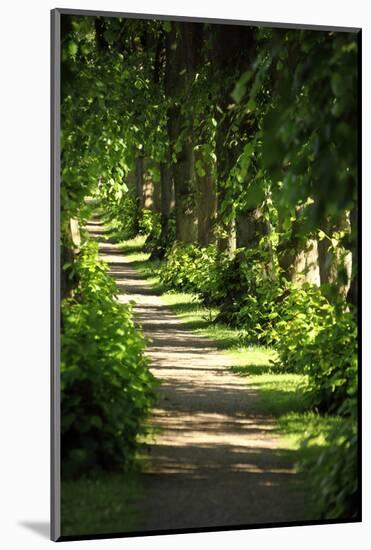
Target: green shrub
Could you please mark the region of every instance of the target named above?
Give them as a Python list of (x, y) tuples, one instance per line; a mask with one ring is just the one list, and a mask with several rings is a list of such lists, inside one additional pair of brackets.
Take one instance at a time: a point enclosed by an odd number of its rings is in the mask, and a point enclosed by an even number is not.
[(61, 372), (61, 440), (62, 474), (65, 478), (91, 472), (98, 469), (108, 470), (127, 469), (132, 466), (138, 446), (138, 435), (146, 433), (146, 419), (154, 399), (153, 391), (154, 379), (148, 369), (147, 359), (143, 355), (145, 344), (144, 338), (134, 326), (130, 306), (120, 304), (115, 300), (116, 286), (112, 278), (107, 275), (107, 265), (97, 260), (97, 246), (89, 242), (83, 246), (80, 259), (76, 263), (79, 285), (71, 297), (62, 301)]
[[(303, 460), (302, 467), (307, 473), (312, 489), (312, 497), (314, 506), (319, 513), (322, 519), (356, 519), (359, 511), (358, 506), (358, 462), (357, 425), (354, 420), (350, 419), (333, 428), (327, 436), (325, 446), (316, 459), (308, 458)], [(306, 444), (310, 443), (307, 439)]]
[(280, 309), (280, 316), (275, 326), (276, 349), (279, 354), (279, 363), (288, 371), (309, 374), (309, 389), (312, 404), (320, 411), (333, 412), (339, 412), (347, 399), (355, 396), (357, 391), (357, 326), (352, 312), (346, 310), (343, 304), (330, 304), (322, 294), (320, 288), (313, 285), (306, 284), (299, 288), (290, 284)]
[(161, 234), (161, 214), (145, 208), (140, 210), (139, 215), (138, 228), (139, 226), (138, 234), (146, 236), (146, 240), (144, 246), (144, 250), (151, 253), (158, 250), (160, 246)]
[(244, 335), (244, 339), (250, 342), (260, 341), (264, 345), (272, 342), (271, 333), (275, 325), (275, 320), (278, 316), (277, 310), (283, 290), (280, 286), (278, 277), (273, 276), (270, 266), (270, 260), (267, 254), (260, 250), (240, 249), (233, 258), (225, 257), (218, 267), (218, 275), (217, 284), (213, 286), (217, 288), (217, 304), (220, 308), (219, 319), (241, 329)]
[(146, 209), (142, 211), (142, 226), (141, 233), (147, 235), (144, 247), (146, 251), (152, 253), (152, 258), (163, 259), (175, 241), (176, 227), (175, 212), (173, 211), (169, 217), (165, 227), (162, 215), (159, 213), (153, 212)]
[(342, 412), (344, 404), (350, 399), (355, 398), (357, 394), (358, 380), (357, 333), (357, 327), (352, 314), (348, 312), (344, 312), (335, 316), (332, 321), (320, 331), (313, 342), (304, 350), (303, 359), (306, 364), (306, 369), (310, 377), (310, 385), (311, 401), (318, 409), (333, 412)]
[(121, 193), (117, 198), (111, 193), (106, 193), (106, 195), (101, 197), (101, 206), (104, 213), (104, 220), (108, 225), (111, 235), (120, 240), (133, 238), (139, 233), (139, 224), (140, 214), (135, 197), (128, 191)]
[(161, 231), (160, 213), (152, 211), (145, 208), (140, 211), (139, 222), (139, 234), (149, 236), (154, 239), (159, 239)]
[(175, 242), (166, 254), (164, 263), (160, 271), (160, 276), (162, 281), (165, 286), (171, 289), (203, 295), (211, 283), (217, 255), (216, 248), (213, 244), (205, 248), (192, 244), (187, 244)]
[(273, 280), (269, 268), (269, 260), (265, 254), (260, 251), (240, 249), (232, 258), (226, 253), (218, 253), (214, 244), (204, 248), (193, 244), (184, 244), (176, 242), (166, 255), (164, 264), (161, 270), (161, 277), (164, 284), (169, 288), (197, 294), (206, 306), (214, 306), (220, 309), (217, 320), (242, 329), (245, 336), (249, 341), (258, 339), (263, 343), (271, 342), (270, 331), (277, 316), (276, 309), (278, 301), (283, 292), (278, 281)]
[(306, 367), (306, 362), (304, 357), (308, 347), (315, 339), (321, 329), (328, 319), (328, 315), (332, 315), (332, 307), (327, 300), (323, 297), (319, 288), (313, 285), (306, 283), (301, 286), (296, 286), (287, 282), (285, 291), (273, 334), (275, 345), (280, 357), (280, 361), (286, 370), (290, 372), (297, 372), (302, 373)]
[(277, 365), (284, 371), (308, 375), (309, 380), (308, 389), (311, 406), (322, 412), (340, 412), (345, 402), (357, 393), (357, 329), (353, 314), (344, 303), (330, 303), (317, 286), (306, 283), (300, 286), (283, 279), (277, 269), (273, 273), (269, 255), (261, 250), (239, 249), (233, 257), (218, 253), (214, 244), (202, 249), (199, 245), (175, 243), (168, 252), (160, 273), (162, 281), (168, 288), (197, 294), (205, 305), (217, 307), (219, 311), (216, 320), (238, 328), (241, 332), (242, 343), (274, 344), (278, 353)]
[(205, 305), (219, 308), (218, 321), (241, 329), (245, 339), (266, 344), (270, 342), (270, 330), (277, 315), (275, 311), (280, 297), (283, 292), (279, 285), (279, 281), (274, 279), (271, 274), (267, 255), (261, 251), (240, 249), (231, 257), (228, 253), (218, 253), (214, 245), (203, 248), (192, 245), (177, 245), (170, 252), (167, 257), (167, 263), (163, 272), (164, 280), (170, 287), (195, 293), (200, 297)]
[(227, 252), (223, 253), (217, 253), (215, 249), (215, 256), (212, 263), (207, 266), (207, 277), (202, 279), (199, 291), (200, 297), (205, 304), (210, 306), (223, 307), (223, 313), (220, 313), (220, 321), (231, 322), (232, 318), (230, 312), (234, 311), (234, 307), (236, 302), (236, 292), (239, 285), (239, 281), (238, 270), (236, 270), (236, 263), (237, 257), (231, 258)]

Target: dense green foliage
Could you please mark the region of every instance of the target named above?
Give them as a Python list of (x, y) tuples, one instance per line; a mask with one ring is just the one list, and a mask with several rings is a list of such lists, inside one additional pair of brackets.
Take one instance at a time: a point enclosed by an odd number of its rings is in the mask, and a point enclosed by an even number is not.
[(284, 300), (281, 306), (281, 314), (275, 326), (276, 332), (276, 348), (279, 354), (280, 363), (288, 370), (308, 374), (310, 379), (310, 389), (313, 405), (321, 410), (329, 412), (341, 412), (348, 399), (354, 399), (357, 394), (357, 328), (354, 317), (351, 313), (329, 303), (321, 294), (317, 287), (307, 285), (301, 288), (293, 288)]
[(62, 149), (61, 227), (64, 286), (62, 356), (65, 464), (70, 473), (87, 472), (94, 463), (106, 468), (128, 465), (135, 455), (137, 436), (145, 430), (144, 421), (150, 406), (152, 381), (143, 358), (144, 340), (134, 329), (130, 311), (114, 302), (115, 289), (94, 255), (91, 245), (84, 245), (81, 257), (77, 260), (70, 228), (70, 219), (78, 219), (82, 226), (88, 215), (85, 197), (94, 196), (98, 200), (111, 236), (119, 240), (145, 235), (147, 252), (164, 260), (158, 274), (165, 289), (192, 293), (206, 306), (216, 309), (216, 322), (238, 331), (241, 345), (273, 345), (277, 353), (275, 369), (307, 378), (306, 406), (315, 412), (343, 416), (346, 427), (328, 434), (326, 448), (319, 460), (306, 466), (316, 482), (316, 492), (324, 517), (354, 516), (356, 496), (357, 316), (357, 36), (353, 33), (276, 29), (116, 18), (64, 17), (62, 23)]
[[(327, 434), (325, 447), (318, 457), (304, 460), (301, 465), (302, 470), (309, 473), (316, 502), (315, 508), (325, 518), (357, 516), (357, 430), (356, 426), (357, 394), (357, 328), (354, 316), (343, 302), (330, 303), (317, 286), (308, 283), (298, 286), (277, 277), (272, 281), (266, 268), (268, 260), (256, 250), (246, 250), (238, 253), (232, 258), (227, 255), (217, 256), (214, 248), (200, 249), (192, 245), (172, 247), (161, 270), (162, 281), (170, 288), (192, 292), (203, 298), (204, 304), (222, 307), (217, 319), (241, 329), (241, 343), (267, 343), (274, 344), (279, 357), (273, 362), (280, 372), (293, 372), (307, 376), (308, 382), (305, 389), (305, 403), (317, 411), (343, 414), (347, 419), (342, 425)], [(304, 437), (303, 444), (308, 445), (308, 440)]]
[[(358, 487), (357, 475), (358, 467), (356, 450), (358, 437), (355, 418), (351, 421), (335, 425), (331, 431), (327, 434), (324, 448), (317, 458), (310, 457), (303, 460), (302, 467), (304, 471), (310, 471), (310, 482), (314, 494), (316, 507), (322, 518), (334, 519), (339, 517), (356, 518), (359, 512)], [(310, 444), (310, 438), (305, 438), (305, 445)]]
[(171, 248), (167, 251), (161, 273), (161, 279), (168, 288), (197, 294), (203, 291), (207, 292), (207, 289), (213, 276), (213, 269), (215, 265), (216, 253), (215, 246), (211, 245), (207, 248), (202, 248), (198, 245), (192, 244), (187, 245), (176, 241)]
[(74, 268), (77, 272), (79, 284), (71, 296), (62, 302), (62, 321), (63, 327), (61, 369), (62, 471), (64, 477), (77, 476), (100, 468), (105, 470), (126, 469), (132, 465), (139, 444), (138, 435), (146, 433), (145, 419), (153, 402), (153, 388), (154, 380), (148, 369), (147, 361), (143, 355), (145, 341), (133, 323), (130, 307), (115, 302), (116, 285), (106, 272), (108, 267), (97, 259), (96, 245), (89, 242), (84, 245), (79, 260), (75, 262)]
[(143, 519), (143, 512), (138, 503), (138, 498), (142, 497), (143, 488), (138, 475), (130, 472), (126, 474), (118, 473), (105, 473), (98, 476), (63, 480), (61, 495), (61, 531), (66, 536), (90, 535), (129, 531), (135, 531)]
[(110, 234), (114, 237), (129, 239), (136, 235), (139, 230), (139, 217), (140, 213), (134, 197), (129, 193), (123, 192), (123, 185), (113, 186), (100, 191), (100, 199), (105, 202), (106, 208), (104, 214), (104, 220), (110, 230)]
[[(236, 365), (231, 371), (248, 377), (250, 386), (258, 391), (259, 399), (256, 413), (277, 416), (280, 433), (294, 439), (296, 448), (300, 454), (300, 467), (307, 479), (309, 495), (308, 501), (315, 515), (323, 518), (356, 517), (358, 511), (357, 488), (357, 443), (356, 398), (355, 387), (356, 383), (355, 354), (356, 342), (352, 341), (355, 328), (353, 316), (349, 312), (337, 319), (335, 310), (314, 286), (307, 286), (302, 289), (293, 289), (289, 300), (294, 300), (294, 309), (299, 316), (302, 341), (294, 337), (290, 343), (284, 344), (277, 350), (281, 353), (290, 351), (291, 368), (284, 368), (278, 352), (259, 346), (240, 347), (245, 338), (244, 332), (213, 321), (215, 315), (192, 294), (185, 294), (175, 279), (167, 282), (169, 293), (164, 297), (169, 307), (181, 317), (183, 323), (218, 342), (224, 348), (232, 348), (230, 353)], [(308, 345), (308, 333), (303, 325), (303, 315), (306, 305), (319, 315), (321, 308), (329, 312), (328, 323), (334, 323), (333, 342), (335, 349)], [(141, 261), (142, 271), (152, 276), (157, 270), (157, 281), (163, 284), (164, 280), (162, 273), (167, 270), (166, 263), (156, 269), (155, 265), (145, 267), (146, 261)], [(181, 260), (186, 250), (191, 255), (195, 253), (193, 247), (183, 247), (173, 252), (178, 261), (173, 261), (172, 266), (178, 269), (191, 260)], [(300, 354), (302, 345), (306, 347), (307, 356), (312, 348), (313, 359), (319, 359), (320, 365), (308, 363)], [(319, 414), (313, 411), (313, 407), (327, 410), (328, 401), (324, 399), (324, 394), (332, 401), (331, 414)], [(282, 324), (290, 335), (290, 323), (296, 319), (291, 316), (290, 321)], [(335, 388), (331, 385), (331, 362), (336, 367), (332, 379), (335, 383)], [(348, 368), (346, 355), (354, 370), (343, 377)], [(340, 348), (345, 354), (340, 363), (336, 363)], [(336, 327), (337, 320), (343, 323), (337, 332)], [(324, 334), (326, 343), (330, 343), (330, 338)], [(339, 346), (344, 339), (348, 344)], [(192, 291), (196, 292), (195, 286), (191, 284)], [(346, 382), (347, 388), (341, 387)]]
[(322, 294), (318, 287), (309, 283), (299, 286), (277, 278), (271, 282), (266, 260), (257, 250), (241, 250), (232, 258), (226, 255), (218, 257), (214, 247), (202, 248), (192, 245), (175, 244), (170, 250), (161, 269), (161, 279), (168, 288), (181, 291), (191, 292), (201, 297), (204, 303), (222, 308), (216, 319), (241, 329), (242, 338), (245, 343), (274, 343), (278, 354), (278, 363), (284, 371), (308, 374), (313, 407), (329, 412), (341, 410), (348, 397), (354, 398), (357, 393), (357, 329), (353, 314), (345, 309), (343, 304), (331, 304)]

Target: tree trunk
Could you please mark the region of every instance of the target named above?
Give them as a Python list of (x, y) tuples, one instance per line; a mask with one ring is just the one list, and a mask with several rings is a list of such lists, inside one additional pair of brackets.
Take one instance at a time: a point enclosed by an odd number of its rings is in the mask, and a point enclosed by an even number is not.
[(248, 248), (259, 248), (259, 243), (262, 237), (268, 234), (267, 222), (264, 220), (262, 211), (258, 208), (254, 208), (247, 211), (238, 213), (236, 219), (236, 236), (237, 248), (247, 247)]
[(69, 264), (73, 264), (75, 257), (80, 253), (81, 238), (78, 221), (76, 218), (71, 218), (62, 224), (61, 231), (62, 235), (61, 256), (61, 300), (68, 297), (73, 289), (77, 286), (78, 281), (74, 275), (74, 272)]
[(167, 247), (169, 244), (169, 224), (171, 212), (174, 200), (174, 189), (172, 171), (172, 166), (168, 163), (161, 163), (160, 168), (160, 172), (161, 178), (160, 182), (161, 188), (161, 201), (160, 205), (161, 219), (161, 232), (159, 244), (151, 254), (151, 258), (163, 258)]
[(154, 183), (151, 176), (149, 170), (151, 163), (150, 159), (146, 158), (143, 161), (143, 171), (142, 200), (143, 208), (151, 210), (155, 210), (154, 205)]
[(303, 237), (300, 231), (300, 220), (301, 208), (296, 209), (296, 218), (292, 225), (291, 236), (289, 240), (280, 244), (278, 248), (278, 256), (279, 264), (283, 272), (284, 277), (290, 281), (300, 284), (306, 282), (320, 286), (320, 280), (319, 256), (318, 247), (318, 243), (316, 239)]
[(161, 213), (162, 209), (161, 202), (161, 166), (157, 165), (158, 169), (160, 173), (160, 180), (158, 181), (152, 181), (153, 189), (152, 197), (153, 201), (152, 208), (154, 212)]
[(236, 221), (232, 214), (230, 201), (226, 203), (226, 192), (225, 183), (228, 177), (229, 172), (233, 165), (233, 160), (230, 150), (228, 153), (225, 149), (225, 137), (227, 134), (227, 125), (223, 124), (223, 120), (219, 121), (216, 141), (217, 159), (217, 215), (218, 233), (217, 245), (220, 252), (228, 251), (231, 255), (236, 248)]
[(134, 234), (138, 234), (139, 230), (140, 213), (143, 206), (143, 156), (137, 156), (135, 160), (135, 201), (136, 205), (135, 216), (133, 222), (134, 230)]
[(196, 190), (195, 185), (194, 158), (193, 145), (188, 140), (188, 143), (184, 144), (181, 151), (178, 155), (177, 162), (173, 165), (175, 201), (176, 229), (176, 239), (185, 243), (191, 243), (196, 241), (197, 237), (197, 225), (195, 197)]
[(350, 221), (348, 212), (344, 212), (339, 221), (334, 226), (326, 222), (324, 232), (329, 238), (325, 237), (319, 241), (319, 265), (321, 285), (325, 294), (330, 298), (339, 295), (345, 299), (348, 293), (351, 283), (352, 261), (352, 252), (346, 250), (343, 246), (333, 247), (330, 240), (336, 232), (343, 231), (350, 232)]
[(266, 251), (267, 254), (266, 259), (262, 254), (262, 262), (267, 278), (274, 281), (275, 275), (275, 266), (272, 245), (269, 239), (265, 246), (261, 247), (260, 242), (262, 238), (270, 234), (272, 229), (269, 221), (264, 218), (262, 210), (259, 208), (255, 208), (247, 211), (238, 213), (236, 219), (236, 240), (237, 248), (245, 248)]
[(137, 193), (136, 188), (137, 190), (136, 183), (136, 173), (135, 169), (129, 171), (124, 180), (128, 188), (129, 192), (136, 196)]
[[(193, 145), (191, 137), (189, 117), (185, 117), (180, 106), (183, 97), (188, 93), (194, 78), (194, 65), (196, 24), (184, 23), (172, 23), (171, 32), (167, 34), (166, 51), (165, 92), (172, 102), (168, 112), (168, 130), (173, 166), (173, 171), (175, 198), (176, 230), (176, 239), (186, 243), (194, 242), (197, 237), (197, 223), (195, 199), (196, 188), (195, 181)], [(181, 131), (189, 125), (189, 131), (179, 139)]]
[(143, 208), (144, 204), (143, 197), (143, 174), (144, 166), (143, 168), (144, 160), (142, 156), (138, 156), (135, 161), (135, 178), (136, 188), (135, 186), (136, 192), (136, 200), (138, 208)]
[[(204, 175), (196, 174), (197, 186), (197, 207), (198, 229), (198, 243), (203, 246), (206, 246), (211, 243), (215, 242), (214, 225), (216, 216), (217, 202), (215, 183), (215, 166), (211, 158), (207, 164), (203, 160)], [(198, 159), (198, 153), (196, 156), (196, 162)]]
[[(236, 247), (236, 236), (235, 231), (236, 221), (233, 217), (231, 197), (227, 197), (226, 184), (231, 170), (235, 164), (242, 147), (239, 139), (234, 141), (229, 139), (233, 119), (233, 115), (229, 107), (233, 100), (230, 95), (237, 80), (250, 64), (254, 33), (250, 28), (240, 26), (213, 25), (212, 40), (213, 49), (212, 70), (219, 87), (217, 92), (216, 103), (219, 108), (216, 115), (217, 119), (216, 145), (217, 167), (217, 200), (218, 204), (217, 219), (220, 236), (218, 240), (218, 250), (232, 253)], [(241, 129), (240, 135), (245, 129)]]
[(231, 255), (236, 248), (236, 221), (232, 215), (232, 205), (226, 201), (226, 192), (225, 183), (235, 160), (231, 150), (227, 149), (225, 141), (229, 126), (229, 122), (226, 116), (219, 118), (216, 139), (217, 169), (217, 221), (219, 234), (217, 241), (218, 251), (223, 252), (228, 251)]
[(227, 222), (223, 220), (220, 216), (220, 211), (218, 211), (219, 217), (219, 228), (222, 233), (221, 237), (219, 234), (217, 241), (217, 247), (219, 252), (227, 252), (232, 256), (236, 248), (236, 225), (235, 218)]
[(310, 283), (319, 287), (320, 283), (319, 258), (318, 253), (318, 243), (316, 239), (308, 239), (303, 249), (295, 251), (293, 262), (290, 268), (290, 277), (292, 281), (299, 284), (306, 283)]

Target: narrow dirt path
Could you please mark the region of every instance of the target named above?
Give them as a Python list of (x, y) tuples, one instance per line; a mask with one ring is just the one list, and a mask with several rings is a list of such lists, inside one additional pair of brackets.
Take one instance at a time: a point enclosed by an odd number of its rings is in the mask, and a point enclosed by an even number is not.
[[(148, 283), (130, 264), (130, 260), (121, 253), (118, 245), (99, 242), (100, 257), (109, 264), (111, 273), (122, 292), (119, 297), (121, 303), (135, 300), (134, 315), (151, 343), (147, 348), (153, 374), (161, 381), (158, 404), (153, 413), (153, 424), (162, 429), (150, 448), (150, 465), (143, 476), (144, 490), (142, 530), (165, 530), (300, 521), (305, 519), (302, 486), (293, 464), (293, 458), (274, 432), (274, 419), (254, 414), (254, 404), (258, 395), (246, 385), (246, 380), (228, 371), (230, 360), (211, 340), (190, 332), (164, 304)], [(95, 220), (86, 227), (98, 241), (104, 230), (99, 222)]]

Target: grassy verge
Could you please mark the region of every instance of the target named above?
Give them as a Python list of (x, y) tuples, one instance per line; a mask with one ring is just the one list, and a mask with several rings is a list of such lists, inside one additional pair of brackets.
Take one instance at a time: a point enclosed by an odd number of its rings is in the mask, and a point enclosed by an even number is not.
[(323, 506), (318, 503), (314, 496), (318, 494), (312, 478), (314, 473), (318, 474), (318, 469), (323, 467), (320, 463), (331, 448), (333, 439), (331, 434), (335, 428), (345, 429), (347, 420), (339, 416), (322, 415), (310, 410), (306, 391), (308, 383), (306, 376), (292, 373), (283, 373), (271, 364), (270, 360), (274, 355), (274, 351), (258, 349), (245, 350), (230, 352), (234, 360), (234, 365), (231, 370), (241, 376), (245, 377), (249, 387), (257, 390), (258, 399), (255, 405), (257, 414), (268, 415), (275, 417), (276, 432), (280, 437), (280, 447), (290, 454), (295, 463), (305, 487), (307, 519), (318, 519), (322, 517)]
[(122, 251), (128, 258), (131, 264), (151, 285), (157, 294), (161, 294), (164, 302), (172, 312), (174, 312), (187, 327), (201, 335), (207, 336), (215, 341), (221, 349), (238, 348), (240, 341), (240, 332), (225, 325), (213, 323), (218, 311), (212, 308), (206, 308), (194, 294), (170, 291), (165, 288), (160, 279), (159, 274), (159, 269), (162, 263), (158, 260), (151, 260), (149, 253), (143, 251), (145, 237), (139, 236), (133, 239), (121, 242), (121, 247)]
[[(67, 480), (62, 481), (61, 488), (61, 532), (63, 536), (77, 536), (121, 532), (139, 531), (143, 522), (143, 489), (139, 473), (123, 474), (107, 473), (98, 474), (93, 478), (84, 477), (79, 479)], [(142, 466), (145, 467), (147, 456), (144, 451), (138, 451), (137, 456), (138, 473)], [(145, 254), (140, 252), (142, 244), (139, 240), (139, 244), (131, 243), (131, 251), (139, 254), (138, 259), (146, 258)], [(113, 237), (107, 233), (107, 240)]]
[[(294, 459), (302, 470), (305, 482), (309, 484), (310, 480), (305, 479), (305, 469), (308, 460), (312, 462), (318, 459), (323, 450), (328, 446), (328, 435), (335, 426), (344, 423), (344, 419), (336, 416), (326, 416), (310, 411), (306, 393), (308, 381), (305, 375), (283, 372), (272, 364), (275, 354), (273, 349), (260, 346), (243, 347), (240, 331), (214, 322), (218, 310), (207, 308), (200, 303), (196, 296), (191, 294), (168, 291), (163, 287), (159, 275), (160, 262), (150, 260), (149, 255), (143, 251), (144, 238), (140, 237), (122, 243), (122, 251), (128, 255), (133, 267), (139, 271), (162, 297), (164, 302), (190, 330), (213, 339), (234, 362), (230, 370), (240, 376), (245, 377), (247, 385), (257, 391), (258, 397), (253, 413), (275, 417), (276, 423), (276, 432), (280, 435), (283, 449), (294, 455)], [(314, 518), (318, 516), (315, 503), (308, 503), (308, 517)]]
[[(302, 451), (305, 455), (309, 447), (323, 447), (326, 443), (326, 436), (333, 427), (343, 421), (342, 417), (325, 415), (321, 415), (310, 410), (307, 394), (308, 379), (306, 375), (291, 373), (284, 373), (272, 365), (271, 361), (276, 356), (273, 349), (251, 348), (238, 351), (233, 350), (229, 352), (236, 364), (230, 369), (237, 374), (246, 378), (248, 385), (258, 391), (259, 397), (257, 405), (257, 413), (273, 416), (277, 422), (277, 431), (284, 436), (287, 444), (290, 449)], [(303, 445), (307, 439), (311, 441), (307, 445)]]
[(105, 474), (93, 479), (81, 479), (62, 482), (61, 499), (61, 531), (63, 536), (120, 532), (125, 532), (138, 530), (141, 519), (141, 514), (139, 503), (142, 496), (142, 489), (138, 478), (134, 475)]
[[(275, 355), (273, 350), (265, 349), (251, 349), (238, 352), (233, 351), (229, 353), (235, 360), (235, 365), (230, 369), (235, 373), (246, 378), (248, 385), (258, 391), (259, 398), (256, 407), (256, 413), (274, 416), (277, 422), (277, 431), (285, 437), (288, 448), (305, 452), (310, 447), (323, 447), (326, 443), (326, 436), (333, 427), (344, 420), (337, 416), (321, 415), (310, 410), (307, 394), (308, 379), (305, 375), (290, 373), (284, 373), (271, 364), (271, 360)], [(302, 445), (308, 438), (310, 445)]]

